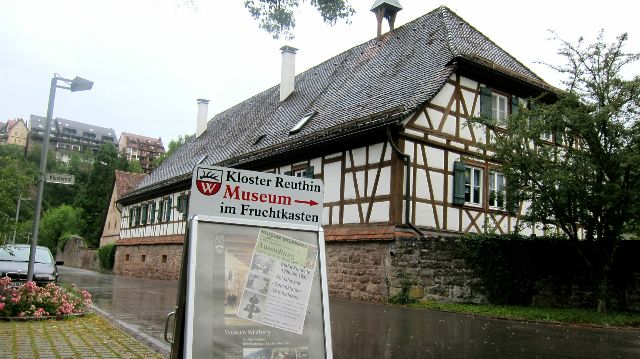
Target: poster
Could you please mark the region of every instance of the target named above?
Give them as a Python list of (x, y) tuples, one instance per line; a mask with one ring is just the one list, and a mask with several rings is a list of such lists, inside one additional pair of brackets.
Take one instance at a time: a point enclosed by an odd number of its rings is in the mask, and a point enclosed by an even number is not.
[(267, 229), (261, 229), (259, 233), (237, 314), (238, 317), (249, 319), (268, 326), (300, 334), (302, 333), (313, 277), (313, 273), (317, 256), (317, 247)]

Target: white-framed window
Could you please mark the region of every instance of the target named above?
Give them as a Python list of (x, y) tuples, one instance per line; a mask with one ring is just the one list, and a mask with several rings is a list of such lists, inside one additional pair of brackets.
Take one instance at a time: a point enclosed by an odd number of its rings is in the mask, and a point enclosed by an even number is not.
[(489, 185), (489, 196), (488, 201), (489, 207), (498, 208), (504, 208), (504, 193), (505, 179), (503, 174), (499, 172), (495, 171), (489, 171), (489, 175), (488, 179)]
[(505, 123), (506, 119), (508, 115), (508, 99), (506, 96), (493, 92), (492, 95), (492, 118), (497, 119), (499, 124)]
[(305, 171), (305, 169), (300, 169), (302, 170), (297, 170), (293, 172), (293, 176), (298, 177), (304, 177)]
[(482, 169), (474, 167), (467, 166), (465, 169), (465, 203), (479, 205), (482, 203)]

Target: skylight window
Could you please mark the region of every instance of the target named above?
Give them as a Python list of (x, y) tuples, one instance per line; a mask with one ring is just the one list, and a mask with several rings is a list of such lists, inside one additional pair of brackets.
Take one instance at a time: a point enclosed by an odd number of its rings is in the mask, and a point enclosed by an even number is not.
[(316, 114), (317, 114), (317, 111), (313, 110), (308, 113), (304, 115), (302, 119), (289, 131), (289, 135), (295, 134), (295, 133), (299, 132), (306, 123)]

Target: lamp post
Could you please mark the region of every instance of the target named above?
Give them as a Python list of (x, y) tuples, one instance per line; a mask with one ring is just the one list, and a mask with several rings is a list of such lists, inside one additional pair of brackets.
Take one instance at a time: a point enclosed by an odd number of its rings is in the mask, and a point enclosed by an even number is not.
[[(73, 92), (89, 90), (93, 87), (93, 82), (76, 76), (73, 80), (62, 78), (58, 74), (54, 74), (54, 76), (51, 80), (50, 92), (49, 96), (44, 136), (42, 145), (39, 171), (38, 186), (36, 194), (36, 200), (34, 218), (31, 241), (27, 280), (32, 282), (38, 236), (40, 215), (42, 204), (43, 191), (45, 180), (46, 166), (49, 142), (50, 130), (56, 91), (56, 87), (69, 90)], [(70, 86), (62, 86), (57, 84), (58, 80)]]
[(16, 235), (17, 227), (19, 216), (21, 201), (26, 200), (31, 200), (31, 198), (24, 198), (19, 195), (16, 212), (15, 223), (11, 244), (15, 244)]

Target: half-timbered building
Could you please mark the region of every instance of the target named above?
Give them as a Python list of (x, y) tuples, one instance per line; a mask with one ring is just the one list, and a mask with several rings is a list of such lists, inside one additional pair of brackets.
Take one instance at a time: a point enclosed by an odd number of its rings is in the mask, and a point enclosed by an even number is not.
[[(493, 131), (506, 131), (473, 126), (469, 119), (482, 115), (504, 118), (524, 104), (526, 100), (551, 88), (543, 80), (447, 7), (441, 7), (394, 30), (392, 21), (400, 7), (397, 1), (376, 1), (373, 7), (379, 22), (389, 18), (392, 31), (348, 50), (295, 76), (292, 67), (296, 49), (286, 46), (281, 49), (283, 56), (282, 82), (211, 118), (206, 124), (200, 123), (198, 133), (122, 199), (121, 238), (118, 243), (115, 273), (177, 279), (188, 210), (187, 205), (192, 169), (198, 164), (226, 166), (322, 179), (325, 183), (323, 221), (330, 257), (333, 247), (348, 240), (361, 242), (363, 251), (402, 236), (451, 235), (489, 230), (507, 234), (514, 229), (524, 208), (522, 203), (508, 203), (498, 194), (506, 184), (499, 165), (488, 160), (487, 151), (479, 145), (488, 143)], [(376, 286), (358, 287), (354, 291), (380, 291)], [(207, 101), (199, 99), (200, 115), (206, 112)], [(331, 289), (333, 278), (340, 276), (329, 268)], [(385, 266), (382, 258), (372, 265)], [(524, 229), (524, 233), (533, 233), (537, 229)], [(381, 299), (375, 295), (364, 298)]]

